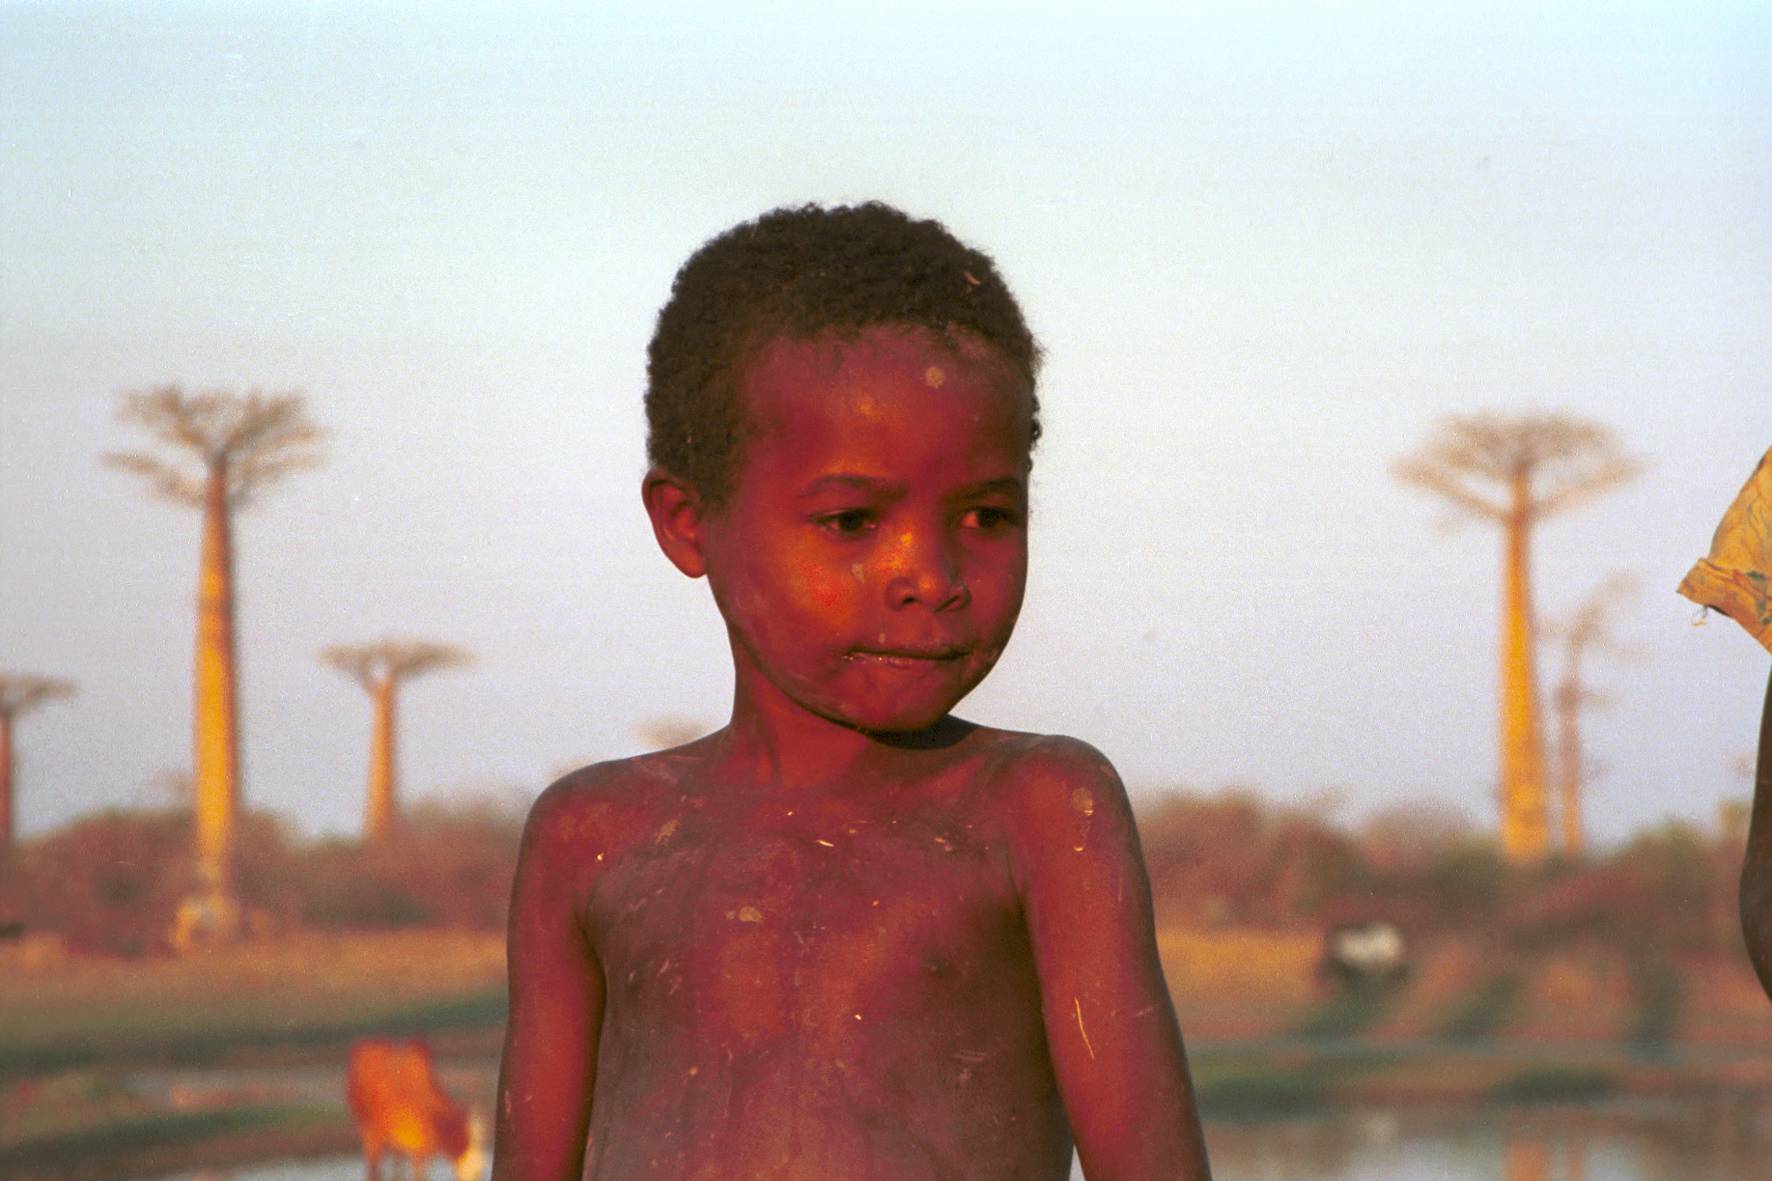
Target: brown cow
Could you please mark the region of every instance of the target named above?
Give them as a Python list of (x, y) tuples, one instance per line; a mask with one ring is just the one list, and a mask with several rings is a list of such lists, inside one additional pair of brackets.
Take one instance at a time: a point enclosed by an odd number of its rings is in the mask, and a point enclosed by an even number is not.
[(379, 1181), (381, 1156), (390, 1149), (408, 1156), (414, 1181), (425, 1177), (429, 1157), (439, 1154), (452, 1162), (458, 1181), (478, 1181), (485, 1159), (481, 1121), (442, 1091), (428, 1046), (422, 1041), (403, 1042), (373, 1038), (357, 1041), (350, 1051), (347, 1079), (347, 1099), (357, 1123), (371, 1181)]

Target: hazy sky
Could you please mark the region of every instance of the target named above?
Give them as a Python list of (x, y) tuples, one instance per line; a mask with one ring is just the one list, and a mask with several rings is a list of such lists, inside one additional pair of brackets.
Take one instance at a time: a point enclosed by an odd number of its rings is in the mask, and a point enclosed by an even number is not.
[(535, 790), (569, 765), (639, 750), (638, 726), (664, 714), (718, 724), (729, 705), (729, 660), (712, 602), (656, 554), (641, 512), (643, 347), (677, 264), (707, 236), (778, 203), (882, 198), (941, 220), (997, 256), (1048, 351), (1029, 600), (1014, 644), (962, 713), (998, 725), (1075, 733), (1104, 748), (1136, 791), (1251, 784), (1283, 800), (1341, 799), (1344, 816), (1425, 798), (1494, 822), (1498, 536), (1395, 483), (1387, 467), (1451, 413), (1564, 409), (1605, 421), (1650, 465), (1635, 485), (1545, 526), (1536, 545), (1539, 606), (1555, 617), (1614, 569), (1638, 571), (1645, 588), (1618, 621), (1631, 655), (1591, 662), (1609, 705), (1588, 715), (1592, 832), (1610, 842), (1670, 814), (1710, 825), (1720, 799), (1744, 794), (1767, 656), (1725, 619), (1700, 628), (1673, 589), (1772, 436), (1772, 12), (1763, 4), (1215, 6), (1161, 17), (1114, 5), (708, 5), (661, 17), (647, 6), (597, 5), (597, 14), (460, 6), (0, 4), (0, 669), (68, 676), (81, 693), (19, 723), (19, 821), (29, 835), (90, 809), (149, 800), (157, 773), (187, 766), (197, 516), (144, 498), (97, 456), (135, 441), (113, 418), (119, 391), (163, 382), (304, 390), (332, 434), (324, 469), (292, 478), (237, 523), (246, 794), (312, 830), (348, 831), (359, 822), (370, 716), (363, 693), (315, 659), (320, 647), (393, 633), (449, 641), (478, 652), (478, 666), (414, 683), (402, 701), (403, 779), (410, 796)]

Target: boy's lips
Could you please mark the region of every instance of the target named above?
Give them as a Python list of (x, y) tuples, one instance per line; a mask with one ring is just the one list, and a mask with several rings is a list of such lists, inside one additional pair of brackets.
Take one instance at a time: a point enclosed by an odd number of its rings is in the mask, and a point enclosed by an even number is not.
[(858, 659), (893, 667), (913, 668), (955, 661), (966, 655), (969, 649), (958, 647), (925, 648), (921, 647), (903, 647), (882, 649), (854, 649), (849, 654), (850, 659)]

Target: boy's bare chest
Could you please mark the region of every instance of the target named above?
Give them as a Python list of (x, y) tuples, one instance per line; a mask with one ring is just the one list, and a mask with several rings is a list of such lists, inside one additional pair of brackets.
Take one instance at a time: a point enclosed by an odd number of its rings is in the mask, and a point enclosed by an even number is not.
[(739, 1043), (810, 1032), (860, 1034), (865, 1026), (950, 1007), (959, 999), (1001, 983), (1006, 960), (1023, 961), (1027, 951), (1006, 860), (999, 844), (958, 814), (888, 817), (841, 811), (783, 807), (732, 813), (688, 807), (666, 817), (604, 873), (592, 902), (591, 925), (606, 977), (608, 998), (618, 1016), (677, 1020)]

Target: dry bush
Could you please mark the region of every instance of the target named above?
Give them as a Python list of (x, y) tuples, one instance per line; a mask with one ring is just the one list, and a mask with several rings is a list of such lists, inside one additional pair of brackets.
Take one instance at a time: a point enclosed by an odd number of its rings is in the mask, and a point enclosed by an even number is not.
[[(239, 832), (238, 888), (243, 906), (285, 931), (301, 925), (332, 929), (430, 927), (493, 931), (503, 928), (522, 817), (510, 807), (478, 803), (421, 806), (409, 811), (391, 838), (374, 844), (334, 840), (298, 842), (274, 816), (254, 813), (243, 817)], [(20, 844), (0, 870), (0, 922), (17, 923), (25, 930), (59, 932), (73, 950), (132, 955), (166, 950), (179, 901), (197, 888), (189, 811), (109, 811)]]
[(1249, 791), (1235, 790), (1208, 796), (1178, 792), (1169, 793), (1144, 810), (1138, 822), (1156, 903), (1165, 922), (1214, 925), (1229, 923), (1284, 926), (1309, 921), (1334, 900), (1367, 885), (1368, 874), (1351, 837), (1305, 811), (1274, 808)]
[(328, 841), (307, 849), (296, 865), (297, 877), (288, 884), (297, 896), (300, 918), (305, 925), (332, 928), (444, 927), (498, 931), (504, 925), (522, 820), (514, 811), (487, 803), (464, 805), (425, 804), (407, 811), (389, 837), (373, 843)]
[(18, 847), (8, 885), (7, 912), (29, 930), (59, 930), (73, 949), (130, 955), (160, 948), (191, 873), (189, 818), (173, 812), (133, 813), (113, 811), (79, 820), (65, 828)]
[(1462, 814), (1452, 809), (1413, 805), (1375, 813), (1352, 832), (1304, 809), (1275, 805), (1247, 790), (1208, 795), (1172, 791), (1141, 809), (1139, 825), (1160, 922), (1168, 925), (1297, 927), (1376, 917), (1399, 923), (1414, 937), (1448, 934), (1479, 937), (1529, 952), (1574, 942), (1590, 942), (1638, 955), (1675, 951), (1739, 954), (1740, 939), (1733, 913), (1738, 851), (1725, 840), (1678, 823), (1647, 831), (1616, 852), (1592, 859), (1519, 866), (1507, 863), (1493, 838), (1477, 835)]

